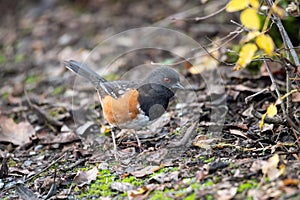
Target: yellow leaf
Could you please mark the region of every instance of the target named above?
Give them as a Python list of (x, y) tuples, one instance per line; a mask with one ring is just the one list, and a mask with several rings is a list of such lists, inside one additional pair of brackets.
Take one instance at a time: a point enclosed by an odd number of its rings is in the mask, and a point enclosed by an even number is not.
[(257, 49), (257, 46), (255, 44), (249, 43), (247, 44), (245, 44), (241, 49), (239, 54), (239, 58), (235, 66), (234, 70), (238, 70), (245, 66), (251, 62), (254, 55)]
[(258, 30), (260, 27), (260, 22), (256, 9), (252, 8), (247, 8), (241, 13), (240, 18), (242, 24), (247, 28), (253, 30)]
[(226, 11), (229, 12), (233, 12), (241, 10), (246, 8), (247, 6), (248, 8), (249, 2), (248, 0), (231, 0), (226, 6)]
[(256, 43), (260, 49), (262, 49), (267, 55), (271, 57), (273, 53), (274, 49), (275, 46), (273, 41), (271, 37), (269, 35), (263, 34), (261, 35), (259, 35), (256, 39)]
[(267, 109), (267, 112), (266, 112), (269, 117), (274, 117), (277, 113), (277, 108), (275, 104), (271, 104)]
[(257, 9), (259, 8), (259, 4), (258, 0), (249, 0), (250, 5), (254, 8)]
[(240, 42), (240, 44), (242, 44), (248, 42), (253, 39), (260, 35), (261, 34), (263, 34), (261, 32), (257, 31), (253, 31), (249, 32), (245, 37), (244, 36)]
[(261, 131), (264, 124), (264, 120), (266, 116), (266, 113), (262, 115), (262, 118), (259, 124), (259, 127)]

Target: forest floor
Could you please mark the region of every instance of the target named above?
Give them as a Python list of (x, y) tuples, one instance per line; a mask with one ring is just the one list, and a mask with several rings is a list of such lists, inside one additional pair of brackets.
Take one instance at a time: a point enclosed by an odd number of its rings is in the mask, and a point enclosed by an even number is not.
[[(257, 113), (265, 113), (268, 105), (276, 100), (274, 92), (269, 90), (272, 83), (266, 69), (232, 71), (233, 65), (220, 64), (203, 50), (220, 46), (214, 55), (229, 62), (226, 51), (236, 40), (231, 40), (228, 46), (213, 41), (227, 36), (236, 26), (229, 21), (237, 17), (224, 12), (200, 22), (193, 19), (214, 13), (225, 5), (227, 1), (211, 1), (203, 5), (198, 1), (151, 1), (70, 0), (66, 1), (52, 0), (48, 1), (1, 1), (0, 8), (2, 14), (0, 30), (0, 155), (1, 159), (0, 180), (0, 199), (213, 199), (300, 199), (300, 146), (299, 135), (286, 123), (266, 123), (263, 129), (259, 128), (260, 118), (253, 116), (253, 110)], [(172, 66), (179, 72), (186, 89), (178, 92), (165, 114), (149, 127), (137, 132), (141, 142), (141, 149), (130, 129), (118, 131), (117, 143), (120, 156), (119, 160), (115, 160), (109, 127), (103, 117), (96, 92), (92, 85), (63, 67), (63, 61), (70, 59), (85, 62), (109, 80), (141, 78), (155, 63)], [(280, 88), (285, 88), (285, 75), (283, 69), (273, 63), (274, 76)], [(300, 95), (294, 95), (293, 104), (299, 119), (299, 109)], [(268, 91), (249, 98), (250, 96), (266, 89)]]

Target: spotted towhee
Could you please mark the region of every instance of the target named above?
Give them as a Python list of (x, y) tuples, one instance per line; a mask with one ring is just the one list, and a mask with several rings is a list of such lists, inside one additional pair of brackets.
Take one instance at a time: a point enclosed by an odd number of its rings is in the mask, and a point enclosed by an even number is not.
[[(141, 81), (128, 81), (124, 80), (112, 81), (108, 81), (89, 68), (85, 65), (73, 60), (63, 62), (65, 66), (70, 70), (82, 76), (91, 82), (99, 93), (101, 106), (103, 111), (104, 117), (111, 126), (123, 129), (132, 129), (137, 130), (146, 126), (162, 115), (167, 108), (170, 100), (174, 95), (177, 89), (184, 89), (180, 81), (179, 74), (174, 69), (167, 67), (158, 67), (151, 72)], [(116, 147), (114, 134), (112, 134), (114, 142), (115, 151), (116, 153)]]

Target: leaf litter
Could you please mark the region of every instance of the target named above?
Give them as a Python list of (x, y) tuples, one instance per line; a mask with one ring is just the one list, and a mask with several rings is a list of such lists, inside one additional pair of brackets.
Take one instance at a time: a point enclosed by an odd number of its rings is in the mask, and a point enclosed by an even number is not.
[[(182, 94), (188, 101), (171, 104), (168, 112), (150, 128), (154, 133), (148, 130), (139, 131), (141, 138), (143, 149), (138, 148), (134, 137), (130, 134), (119, 140), (118, 148), (127, 156), (120, 162), (116, 162), (113, 158), (111, 139), (108, 132), (102, 133), (100, 128), (104, 123), (99, 107), (95, 106), (97, 110), (83, 102), (89, 102), (93, 89), (84, 86), (77, 91), (73, 91), (74, 78), (61, 67), (60, 61), (72, 57), (82, 61), (98, 41), (123, 30), (143, 24), (145, 18), (151, 21), (168, 16), (177, 11), (183, 4), (169, 6), (169, 2), (157, 3), (133, 2), (128, 7), (119, 3), (115, 5), (108, 1), (87, 1), (67, 4), (67, 3), (52, 1), (47, 5), (31, 2), (21, 7), (18, 13), (19, 28), (0, 29), (9, 37), (1, 37), (2, 44), (8, 45), (0, 53), (6, 58), (1, 70), (0, 97), (0, 147), (1, 163), (0, 198), (19, 199), (30, 199), (51, 196), (58, 199), (77, 198), (100, 198), (99, 192), (112, 191), (103, 195), (109, 198), (126, 197), (130, 199), (164, 198), (175, 199), (201, 199), (205, 198), (224, 199), (244, 199), (248, 196), (259, 199), (299, 198), (300, 185), (299, 180), (299, 136), (282, 124), (270, 123), (260, 131), (258, 125), (259, 121), (245, 103), (245, 98), (268, 87), (270, 83), (264, 74), (254, 74), (246, 70), (232, 72), (231, 68), (222, 65), (217, 69), (225, 75), (228, 112), (225, 116), (226, 122), (219, 138), (211, 137), (206, 128), (212, 125), (209, 113), (214, 106), (210, 101), (210, 94), (202, 77), (205, 73), (203, 65), (208, 64), (212, 71), (216, 69), (216, 61), (207, 55), (203, 61), (199, 56), (199, 66), (186, 66), (181, 71), (190, 84), (195, 95), (190, 99), (191, 92)], [(270, 102), (276, 102), (266, 94), (273, 93), (271, 89), (252, 98), (250, 102), (256, 101), (254, 109), (264, 114)], [(201, 32), (194, 28), (195, 24), (182, 21), (169, 25), (180, 29), (189, 30), (191, 35), (200, 36)], [(129, 66), (145, 62), (144, 57), (133, 54), (129, 58), (125, 58), (121, 61)], [(148, 52), (146, 60), (163, 62), (165, 52)], [(294, 93), (291, 98), (299, 108), (299, 93)], [(107, 189), (99, 188), (93, 193), (88, 189), (95, 183)], [(108, 55), (113, 49), (99, 49), (99, 55)], [(75, 7), (80, 5), (87, 10), (83, 15), (77, 15), (80, 11)], [(281, 70), (275, 65), (273, 68), (281, 82)], [(73, 118), (78, 113), (80, 124), (75, 124)], [(121, 73), (129, 69), (119, 67), (115, 72)], [(83, 135), (78, 133), (78, 127), (84, 127)], [(111, 20), (115, 22), (113, 27), (106, 29)], [(107, 8), (117, 16), (111, 19), (111, 13), (107, 13)], [(248, 60), (246, 55), (241, 62), (241, 66)], [(105, 178), (105, 182), (97, 182), (101, 176)], [(3, 15), (9, 18), (11, 14), (4, 11)], [(9, 45), (17, 48), (16, 53)], [(217, 58), (223, 58), (218, 51)], [(102, 11), (94, 12), (95, 7)], [(33, 104), (29, 106), (28, 97)], [(47, 12), (53, 8), (56, 12)], [(203, 5), (199, 10), (207, 8)], [(107, 174), (101, 174), (106, 170)]]

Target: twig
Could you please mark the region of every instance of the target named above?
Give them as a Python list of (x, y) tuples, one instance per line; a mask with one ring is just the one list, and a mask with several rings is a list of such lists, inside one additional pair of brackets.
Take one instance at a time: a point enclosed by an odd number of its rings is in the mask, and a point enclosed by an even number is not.
[[(213, 52), (217, 51), (225, 46), (231, 41), (236, 38), (239, 34), (243, 32), (243, 29), (239, 29), (241, 28), (238, 29), (234, 31), (229, 33), (228, 35), (221, 39), (219, 40), (221, 41), (226, 39), (229, 38), (229, 39), (223, 42), (222, 43), (221, 45), (214, 49), (209, 51), (204, 47), (201, 44), (199, 48), (196, 48), (192, 50), (194, 51), (199, 49), (203, 49), (205, 53), (204, 53), (200, 55), (192, 56), (183, 60), (181, 60), (177, 62), (171, 64), (167, 64), (154, 62), (152, 60), (151, 64), (153, 65), (157, 65), (157, 64), (165, 66), (171, 66), (178, 65), (185, 62), (190, 61), (199, 57), (204, 56), (208, 54), (211, 56)], [(227, 63), (223, 61), (219, 60), (216, 60), (219, 62), (229, 66), (234, 64)], [(217, 58), (212, 57), (215, 59)]]
[[(296, 66), (300, 66), (300, 62), (298, 56), (290, 39), (280, 19), (277, 15), (272, 13), (272, 16), (278, 28), (280, 33), (283, 40), (286, 51), (287, 59), (290, 60), (289, 56), (291, 55), (296, 65)], [(287, 70), (291, 67), (289, 67), (289, 63), (286, 63), (287, 67), (286, 68), (286, 87), (287, 93), (290, 92), (291, 88), (292, 88), (291, 83), (291, 79), (289, 78), (295, 78), (293, 77), (298, 76), (290, 70)], [(290, 95), (287, 99), (286, 105), (287, 105), (286, 113), (288, 116), (292, 113), (290, 112), (292, 105), (291, 107), (292, 101), (291, 103), (291, 98)], [(272, 0), (265, 0), (272, 10), (273, 4)]]
[(246, 97), (245, 99), (245, 103), (247, 104), (251, 101), (252, 101), (253, 98), (268, 91), (270, 91), (270, 89), (268, 88), (266, 88), (256, 93)]
[[(50, 168), (60, 160), (67, 154), (65, 152), (63, 155), (58, 158), (42, 170), (37, 173), (34, 175), (26, 179), (25, 179), (23, 183), (25, 183), (35, 178), (41, 174), (42, 173), (46, 171)], [(16, 187), (17, 184), (15, 184), (7, 188), (5, 188), (5, 189), (1, 191), (0, 198), (4, 196), (6, 192)]]
[(180, 141), (170, 143), (170, 144), (167, 146), (171, 148), (185, 146), (187, 144), (189, 139), (192, 138), (193, 135), (196, 134), (195, 130), (197, 126), (197, 123), (193, 123), (186, 131), (183, 137)]
[[(264, 63), (268, 72), (270, 78), (273, 86), (274, 86), (277, 96), (278, 100), (281, 96), (280, 91), (279, 92), (278, 86), (269, 67), (268, 62), (267, 64), (266, 60), (264, 60)], [(281, 102), (281, 108), (283, 112), (284, 116), (288, 116), (287, 115), (284, 104), (285, 103)]]
[(174, 17), (170, 18), (173, 20), (180, 21), (193, 21), (198, 22), (204, 20), (205, 20), (218, 14), (222, 12), (226, 9), (226, 6), (225, 6), (220, 9), (208, 15), (202, 17), (186, 18), (178, 18)]
[(200, 22), (199, 21), (207, 19), (220, 13), (226, 9), (226, 6), (225, 6), (220, 9), (206, 16), (201, 17), (197, 17), (194, 19), (196, 22)]
[(82, 159), (81, 159), (77, 161), (68, 167), (60, 169), (60, 171), (61, 171), (65, 172), (70, 170), (83, 163), (87, 161), (88, 159), (89, 158), (84, 158)]
[[(63, 124), (63, 123), (55, 119), (48, 114), (50, 113), (48, 113), (44, 110), (38, 107), (37, 105), (33, 104), (28, 96), (27, 90), (25, 88), (24, 92), (26, 99), (30, 107), (35, 110), (38, 114), (39, 115), (46, 120), (49, 124), (50, 125), (58, 126), (62, 126)], [(55, 129), (54, 131), (57, 131), (54, 127), (53, 129)]]
[(67, 154), (65, 152), (64, 154), (55, 160), (51, 163), (48, 165), (50, 166), (48, 166), (42, 170), (38, 172), (38, 173), (33, 176), (29, 177), (30, 178), (25, 179), (24, 183), (25, 183), (33, 179), (38, 176), (42, 173), (46, 171), (50, 168), (60, 160)]

